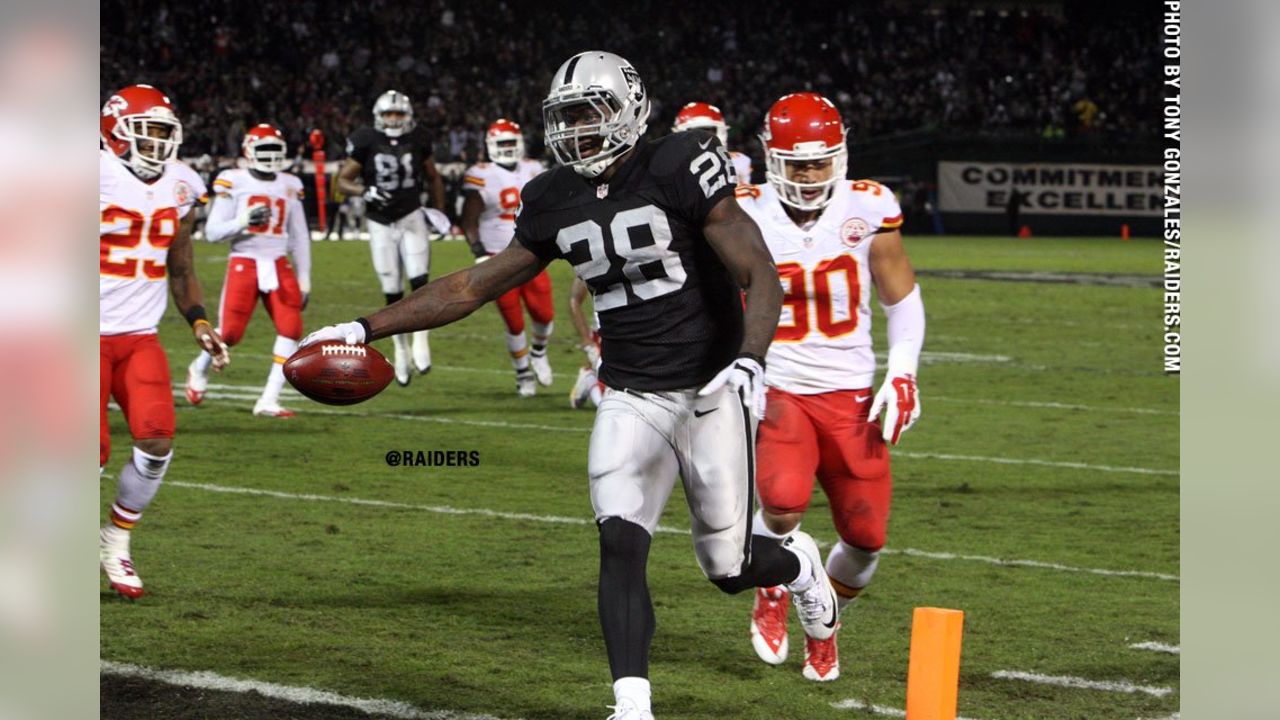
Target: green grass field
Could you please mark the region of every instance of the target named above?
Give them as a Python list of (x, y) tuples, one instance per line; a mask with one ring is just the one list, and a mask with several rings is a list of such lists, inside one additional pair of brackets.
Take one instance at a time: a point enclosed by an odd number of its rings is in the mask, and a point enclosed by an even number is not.
[[(287, 395), (300, 416), (288, 422), (255, 418), (249, 412), (268, 369), (273, 328), (261, 311), (202, 408), (187, 407), (179, 389), (195, 349), (185, 323), (171, 310), (160, 328), (178, 391), (176, 455), (164, 487), (140, 526), (132, 549), (149, 594), (134, 604), (114, 598), (102, 583), (101, 658), (161, 669), (194, 670), (410, 703), (420, 709), (528, 719), (605, 718), (613, 696), (595, 609), (597, 550), (584, 470), (591, 412), (570, 410), (566, 398), (580, 359), (566, 308), (570, 269), (552, 265), (560, 317), (551, 352), (556, 385), (532, 400), (516, 398), (498, 314), (492, 307), (432, 334), (435, 371), (359, 406), (332, 409)], [(903, 708), (911, 611), (916, 606), (958, 607), (966, 613), (959, 714), (979, 720), (1034, 718), (1125, 719), (1167, 717), (1178, 710), (1178, 655), (1131, 648), (1139, 643), (1179, 644), (1178, 379), (1161, 374), (1161, 298), (1156, 289), (924, 277), (929, 326), (921, 377), (922, 418), (894, 454), (896, 488), (887, 554), (871, 587), (843, 618), (841, 678), (820, 686), (801, 678), (802, 632), (792, 619), (792, 659), (778, 669), (757, 661), (747, 637), (751, 596), (726, 597), (701, 577), (687, 537), (676, 531), (657, 535), (648, 571), (659, 624), (651, 658), (655, 715), (667, 719), (876, 717), (868, 707)], [(1158, 243), (1094, 239), (908, 238), (908, 251), (920, 269), (1019, 270), (1158, 275)], [(315, 243), (315, 293), (305, 320), (309, 328), (349, 319), (382, 304), (364, 242)], [(481, 465), (468, 468), (387, 467), (385, 453), (400, 450), (479, 450)], [(198, 246), (198, 267), (213, 312), (224, 269), (224, 247)], [(107, 507), (130, 440), (122, 416), (112, 412), (114, 454), (100, 492)], [(1110, 690), (1058, 686), (992, 676), (1002, 670), (1116, 683)], [(437, 276), (471, 262), (463, 243), (436, 243), (432, 269)], [(835, 539), (820, 492), (805, 527), (823, 542)], [(679, 489), (668, 505), (665, 527), (689, 526)], [(329, 717), (314, 706), (298, 717)], [(995, 564), (989, 558), (1047, 564)]]

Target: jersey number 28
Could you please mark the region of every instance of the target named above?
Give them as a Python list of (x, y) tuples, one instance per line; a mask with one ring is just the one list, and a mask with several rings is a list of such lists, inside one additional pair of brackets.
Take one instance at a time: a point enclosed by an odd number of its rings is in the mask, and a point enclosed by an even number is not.
[[(604, 311), (668, 294), (683, 287), (687, 276), (679, 254), (669, 249), (673, 237), (667, 214), (652, 204), (617, 213), (606, 229), (592, 219), (561, 229), (555, 240), (561, 252), (574, 266), (575, 271), (593, 290), (595, 311)], [(620, 263), (620, 272), (613, 270)]]

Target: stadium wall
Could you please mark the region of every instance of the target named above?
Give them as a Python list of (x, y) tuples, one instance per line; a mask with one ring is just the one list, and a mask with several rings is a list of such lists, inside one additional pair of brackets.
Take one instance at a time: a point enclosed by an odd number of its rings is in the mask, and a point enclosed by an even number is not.
[(915, 225), (917, 232), (1004, 234), (1011, 232), (1008, 202), (1011, 190), (1018, 190), (1023, 201), (1016, 225), (1026, 225), (1037, 235), (1117, 235), (1125, 224), (1135, 236), (1158, 236), (1160, 230), (1159, 197), (1161, 190), (1159, 144), (1090, 137), (1062, 138), (986, 135), (959, 135), (934, 132), (905, 134), (852, 145), (850, 162), (856, 176), (878, 178), (908, 178), (926, 189), (932, 215), (927, 226)]

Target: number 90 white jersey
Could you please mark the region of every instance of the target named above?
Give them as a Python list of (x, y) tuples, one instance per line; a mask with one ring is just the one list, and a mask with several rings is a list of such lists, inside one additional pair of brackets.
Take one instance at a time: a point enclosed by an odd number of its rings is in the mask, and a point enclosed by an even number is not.
[(870, 180), (839, 182), (828, 205), (813, 225), (804, 230), (791, 220), (771, 186), (744, 186), (737, 190), (738, 203), (755, 219), (775, 260), (785, 295), (776, 335), (767, 356), (767, 383), (790, 393), (805, 394), (872, 387), (876, 367), (871, 335), (871, 284), (869, 254), (876, 233), (896, 229), (902, 225), (901, 209), (890, 189)]
[(462, 191), (479, 192), (484, 205), (479, 224), (480, 239), (486, 253), (495, 254), (504, 250), (514, 236), (516, 213), (521, 203), (521, 191), (527, 182), (544, 171), (543, 165), (535, 160), (526, 158), (520, 160), (511, 170), (490, 161), (479, 163), (467, 169), (463, 179)]

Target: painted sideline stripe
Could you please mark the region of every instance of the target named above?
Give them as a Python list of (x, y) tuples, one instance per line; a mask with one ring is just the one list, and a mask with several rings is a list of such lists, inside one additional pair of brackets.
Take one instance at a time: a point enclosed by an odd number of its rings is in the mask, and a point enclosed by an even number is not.
[[(903, 709), (867, 703), (861, 700), (854, 698), (847, 699), (830, 703), (831, 707), (838, 710), (860, 710), (879, 715), (902, 718), (906, 718), (906, 711)], [(955, 720), (973, 720), (975, 719), (958, 716)]]
[(500, 720), (494, 716), (482, 715), (445, 710), (434, 711), (421, 709), (401, 701), (352, 697), (305, 686), (290, 686), (254, 680), (246, 680), (224, 676), (208, 671), (159, 670), (131, 664), (101, 659), (100, 672), (105, 675), (136, 678), (173, 685), (208, 690), (242, 693), (256, 692), (266, 697), (301, 704), (319, 704), (345, 707), (372, 714), (407, 720)]
[[(899, 457), (956, 461), (981, 462), (1012, 465), (1029, 465), (1098, 471), (1103, 472), (1178, 476), (1181, 471), (1150, 468), (1101, 465), (1064, 461), (1055, 461), (1031, 458), (1011, 458), (962, 455), (894, 450), (893, 454)], [(589, 434), (592, 429), (585, 427), (573, 427), (499, 421), (469, 420), (455, 418), (391, 413), (346, 411), (322, 407), (318, 405), (304, 410), (304, 414), (381, 418), (442, 424), (513, 429), (524, 429)], [(210, 391), (205, 396), (214, 399), (255, 399), (257, 395), (246, 397), (242, 395), (214, 393)], [(174, 396), (184, 396), (184, 391), (175, 389)]]
[[(594, 525), (594, 518), (557, 516), (507, 512), (483, 508), (461, 508), (327, 495), (294, 493), (253, 488), (168, 480), (165, 485), (218, 493), (251, 495), (318, 502), (333, 502), (364, 506), (412, 510), (459, 516), (471, 515), (511, 520), (582, 526)], [(925, 551), (910, 548), (900, 549), (885, 548), (880, 552), (941, 560), (960, 560), (1007, 566), (1024, 567), (1122, 577), (1136, 577), (1178, 581), (1177, 576), (1150, 572), (1086, 568), (1029, 560), (1021, 560)], [(690, 530), (660, 525), (655, 530), (661, 533), (688, 535)], [(824, 547), (830, 544), (819, 541)]]
[(1180, 647), (1152, 641), (1132, 644), (1127, 647), (1133, 649), (1145, 650), (1171, 654), (1180, 654)]
[(1174, 688), (1136, 685), (1125, 681), (1098, 681), (1070, 676), (1052, 676), (1017, 670), (1002, 670), (991, 673), (991, 678), (1017, 680), (1041, 684), (1080, 689), (1087, 689), (1123, 693), (1142, 693), (1157, 697), (1163, 697), (1172, 693)]

